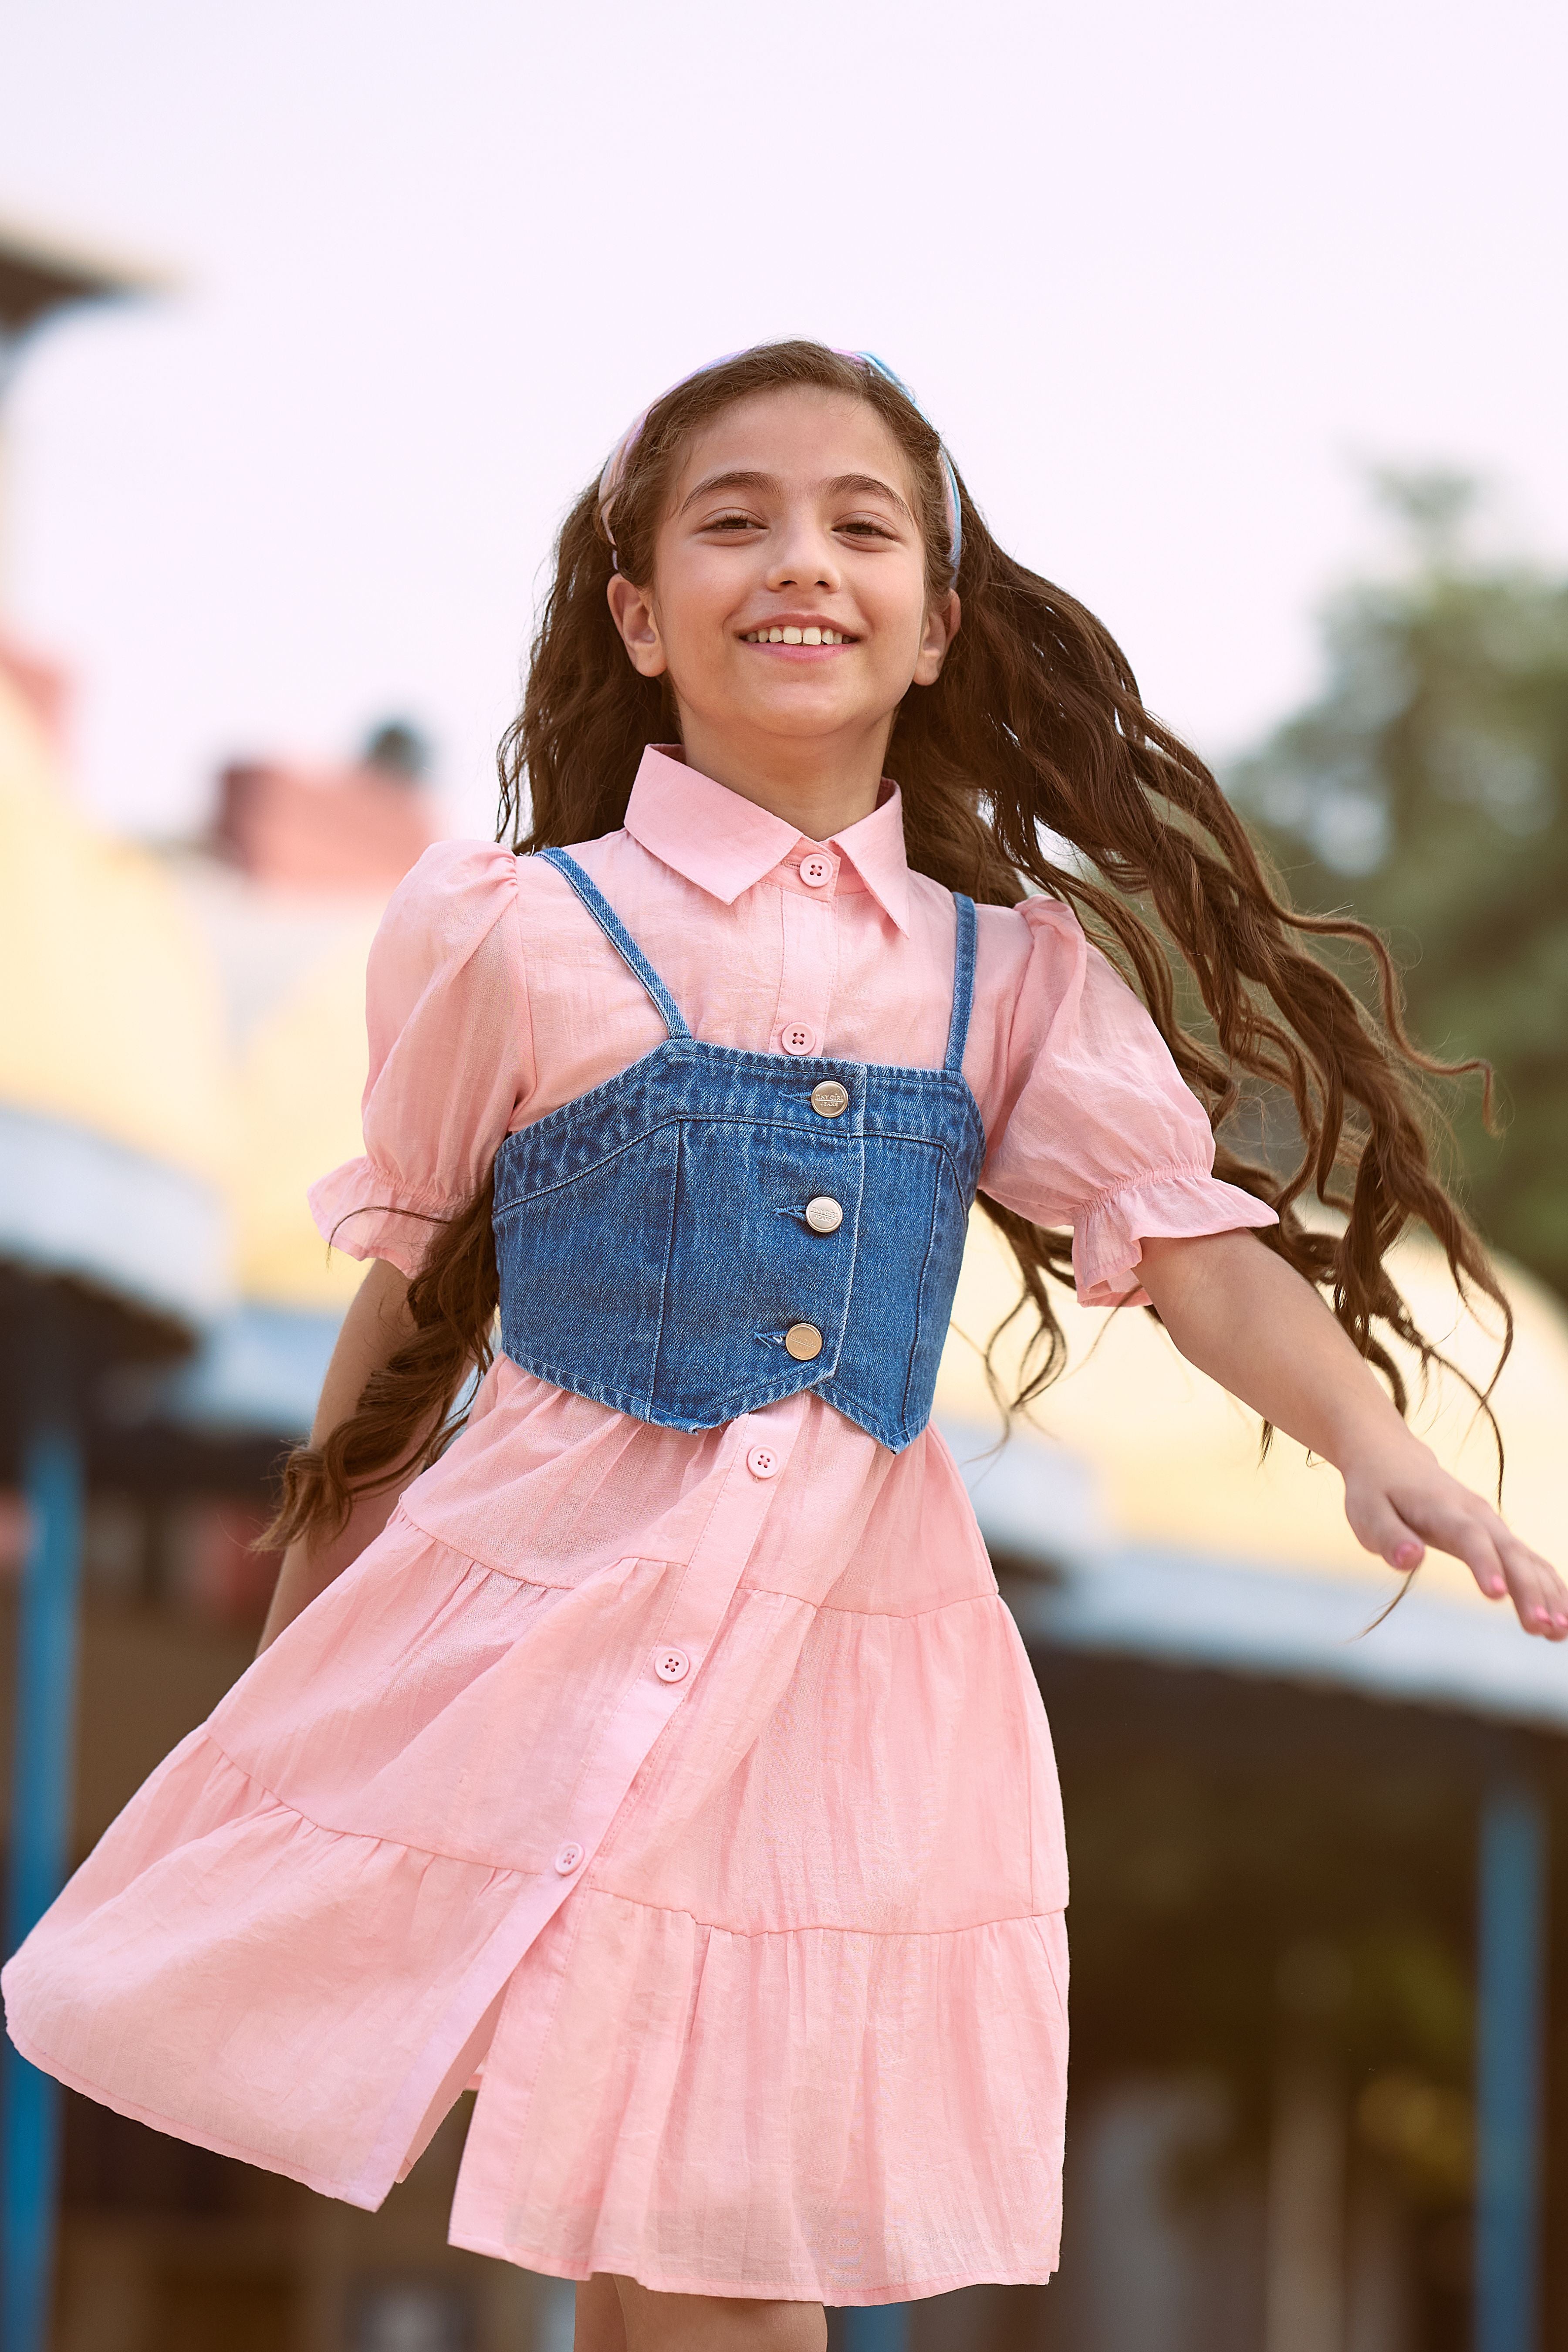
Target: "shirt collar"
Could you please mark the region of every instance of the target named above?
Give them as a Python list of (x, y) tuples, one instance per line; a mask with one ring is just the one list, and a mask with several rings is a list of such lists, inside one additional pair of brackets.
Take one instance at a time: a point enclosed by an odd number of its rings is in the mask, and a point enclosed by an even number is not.
[[(688, 766), (677, 747), (645, 748), (628, 803), (625, 829), (647, 852), (719, 900), (728, 905), (779, 866), (804, 838), (794, 825)], [(897, 785), (886, 782), (879, 805), (867, 816), (832, 836), (830, 845), (847, 858), (889, 919), (908, 934), (910, 879), (904, 847), (900, 795)]]

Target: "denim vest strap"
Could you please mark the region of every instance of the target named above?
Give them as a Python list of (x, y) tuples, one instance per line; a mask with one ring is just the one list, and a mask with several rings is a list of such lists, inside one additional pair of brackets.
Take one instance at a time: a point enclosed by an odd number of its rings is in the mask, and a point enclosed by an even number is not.
[[(669, 992), (608, 903), (582, 867), (563, 850), (551, 846), (537, 854), (559, 871), (650, 997), (672, 1037), (691, 1035)], [(976, 941), (976, 911), (972, 898), (954, 892), (956, 927), (953, 994), (943, 1069), (952, 1074), (961, 1073), (972, 1013)]]
[(549, 846), (537, 855), (559, 871), (646, 991), (665, 1023), (671, 1037), (685, 1039), (691, 1035), (670, 993), (607, 901), (584, 871), (564, 850)]
[(976, 914), (973, 901), (963, 894), (953, 893), (957, 920), (953, 997), (944, 1066), (946, 1073), (961, 1074), (972, 1010), (976, 943)]

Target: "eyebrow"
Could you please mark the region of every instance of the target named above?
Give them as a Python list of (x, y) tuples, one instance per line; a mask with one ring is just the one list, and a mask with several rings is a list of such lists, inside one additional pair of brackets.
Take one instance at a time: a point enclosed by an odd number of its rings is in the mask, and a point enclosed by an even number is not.
[[(719, 490), (750, 490), (764, 492), (779, 488), (778, 478), (757, 469), (733, 468), (715, 473), (697, 483), (678, 511), (683, 514), (695, 503)], [(835, 477), (821, 487), (828, 496), (859, 492), (887, 499), (914, 525), (915, 519), (905, 499), (890, 485), (879, 478), (868, 474), (852, 473)]]

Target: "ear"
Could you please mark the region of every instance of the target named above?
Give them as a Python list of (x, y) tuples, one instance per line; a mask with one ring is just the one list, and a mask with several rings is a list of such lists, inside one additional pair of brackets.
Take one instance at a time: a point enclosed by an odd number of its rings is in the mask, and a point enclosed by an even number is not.
[(668, 664), (649, 593), (638, 588), (617, 572), (607, 583), (607, 599), (614, 621), (622, 636), (634, 667), (643, 677), (653, 677), (665, 673)]
[(922, 685), (933, 684), (939, 677), (948, 650), (961, 625), (962, 609), (959, 596), (954, 592), (941, 604), (928, 609), (919, 653), (910, 682)]

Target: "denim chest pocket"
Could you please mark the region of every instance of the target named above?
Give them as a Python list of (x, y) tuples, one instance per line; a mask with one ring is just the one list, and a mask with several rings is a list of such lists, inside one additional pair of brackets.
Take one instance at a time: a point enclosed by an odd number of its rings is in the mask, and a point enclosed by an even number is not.
[(534, 1180), (513, 1163), (510, 1183), (499, 1181), (495, 1228), (501, 1304), (500, 1343), (508, 1357), (556, 1385), (593, 1393), (636, 1417), (648, 1418), (676, 1213), (680, 1149), (680, 1123), (672, 1118), (584, 1166)]
[[(884, 1443), (904, 1443), (922, 1426), (929, 1414), (964, 1245), (973, 1189), (945, 1147), (921, 1138), (882, 1138), (868, 1148), (861, 1208), (865, 1276), (857, 1286), (856, 1307), (833, 1376), (839, 1401), (863, 1424), (874, 1417)], [(898, 1234), (900, 1245), (896, 1253), (876, 1247), (876, 1235)], [(889, 1389), (891, 1367), (900, 1368), (897, 1389)]]

